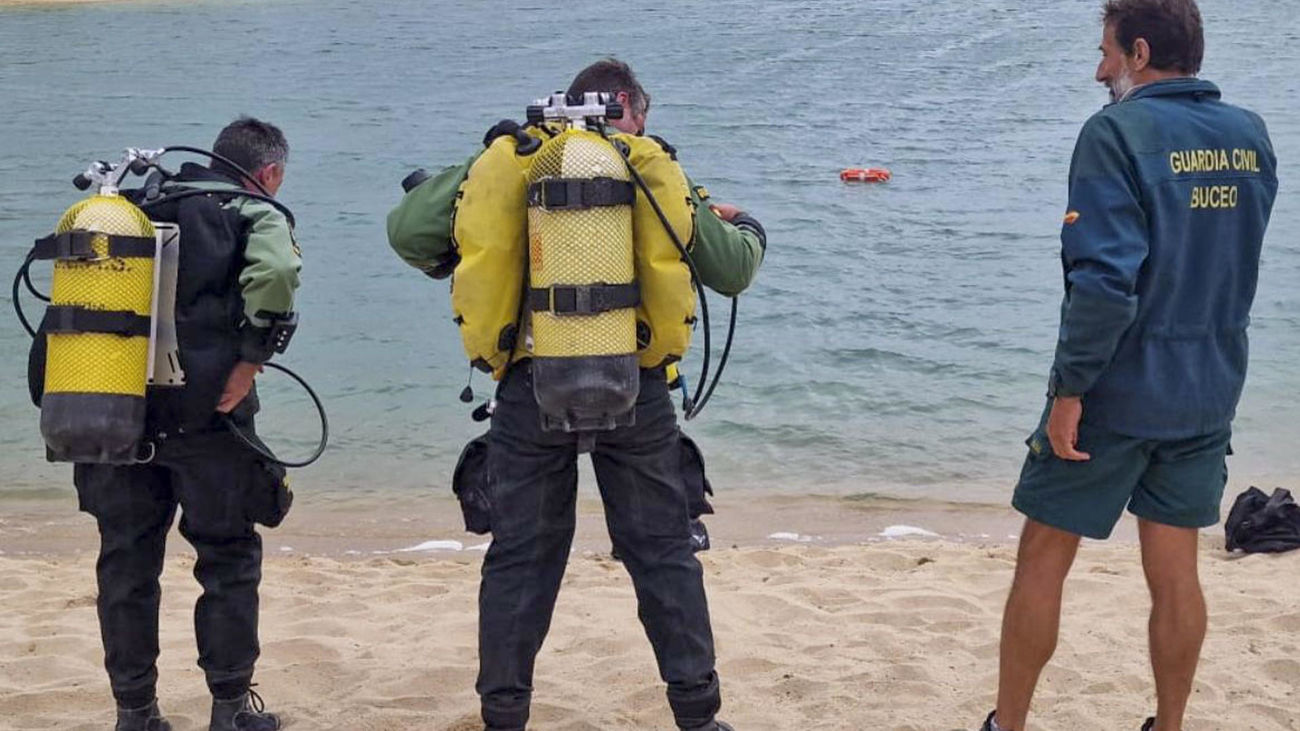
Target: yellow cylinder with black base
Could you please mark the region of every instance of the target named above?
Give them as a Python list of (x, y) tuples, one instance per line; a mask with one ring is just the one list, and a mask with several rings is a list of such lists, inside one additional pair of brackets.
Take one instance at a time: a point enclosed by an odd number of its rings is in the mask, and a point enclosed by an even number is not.
[[(55, 234), (64, 238), (64, 250), (54, 261), (50, 306), (42, 327), (47, 346), (40, 429), (51, 461), (131, 464), (136, 458), (145, 425), (145, 401), (149, 351), (149, 324), (154, 287), (154, 257), (146, 242), (155, 236), (153, 225), (139, 208), (117, 195), (96, 195), (69, 208), (59, 222)], [(66, 241), (90, 242), (76, 250)], [(131, 246), (117, 246), (119, 239)]]
[(543, 415), (544, 428), (576, 432), (606, 430), (631, 422), (639, 385), (636, 307), (640, 302), (635, 269), (632, 208), (636, 193), (622, 158), (609, 141), (591, 130), (569, 129), (548, 140), (533, 154), (528, 170), (529, 305), (531, 325), (534, 392)]

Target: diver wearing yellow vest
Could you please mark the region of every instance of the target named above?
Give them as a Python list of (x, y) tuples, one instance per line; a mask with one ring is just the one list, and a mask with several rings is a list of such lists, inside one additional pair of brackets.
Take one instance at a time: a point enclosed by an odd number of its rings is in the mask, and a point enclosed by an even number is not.
[(453, 273), (452, 305), (469, 361), (500, 380), (487, 434), (467, 447), (453, 479), (470, 529), (494, 535), (484, 560), (480, 607), (480, 692), (484, 722), (490, 731), (523, 730), (529, 717), (533, 662), (545, 636), (573, 538), (579, 444), (590, 451), (615, 549), (629, 570), (678, 727), (702, 731), (730, 728), (715, 719), (721, 700), (701, 567), (693, 554), (692, 515), (708, 510), (700, 454), (678, 428), (665, 372), (686, 354), (695, 324), (696, 297), (685, 249), (701, 284), (732, 297), (750, 285), (764, 256), (766, 235), (757, 221), (732, 206), (711, 204), (706, 191), (688, 181), (670, 144), (643, 135), (649, 99), (627, 65), (609, 58), (581, 71), (568, 90), (566, 104), (603, 106), (573, 125), (551, 115), (561, 103), (530, 109), (530, 126), (500, 124), (489, 133), (482, 153), (414, 185), (388, 219), (389, 242), (402, 259), (437, 279)]

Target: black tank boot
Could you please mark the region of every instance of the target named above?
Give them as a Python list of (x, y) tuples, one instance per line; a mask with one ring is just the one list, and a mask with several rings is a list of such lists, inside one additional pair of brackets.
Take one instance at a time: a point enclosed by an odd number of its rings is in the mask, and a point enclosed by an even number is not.
[(171, 731), (172, 727), (169, 723), (161, 714), (156, 700), (146, 706), (134, 709), (127, 709), (119, 707), (117, 711), (117, 719), (114, 731)]
[(214, 698), (212, 708), (209, 731), (276, 731), (281, 728), (281, 722), (278, 716), (272, 713), (265, 712), (263, 700), (252, 690), (232, 699), (223, 700)]
[(682, 731), (734, 731), (734, 728), (725, 722), (719, 721), (714, 721), (707, 724), (689, 729), (682, 729)]

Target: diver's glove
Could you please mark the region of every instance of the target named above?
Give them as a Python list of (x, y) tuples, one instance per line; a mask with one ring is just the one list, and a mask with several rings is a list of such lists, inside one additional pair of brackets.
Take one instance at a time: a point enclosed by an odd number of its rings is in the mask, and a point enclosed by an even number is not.
[(285, 352), (297, 327), (298, 319), (296, 312), (282, 313), (271, 313), (261, 310), (256, 313), (256, 319), (272, 323), (265, 327), (259, 327), (249, 320), (245, 321), (240, 330), (239, 356), (241, 361), (259, 364), (270, 360), (274, 354)]

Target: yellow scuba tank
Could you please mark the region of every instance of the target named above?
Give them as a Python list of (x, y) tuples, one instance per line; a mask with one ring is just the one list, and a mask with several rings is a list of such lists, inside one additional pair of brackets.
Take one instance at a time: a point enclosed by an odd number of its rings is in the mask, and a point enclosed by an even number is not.
[(32, 259), (54, 259), (51, 298), (40, 332), (47, 344), (40, 428), (50, 461), (133, 463), (144, 431), (146, 382), (150, 352), (151, 307), (154, 289), (155, 229), (142, 210), (118, 195), (101, 193), (75, 204), (62, 215), (54, 234), (37, 242)]
[(637, 196), (622, 158), (605, 137), (586, 129), (568, 128), (544, 142), (531, 158), (527, 174), (529, 287), (527, 305), (531, 313), (531, 346), (534, 392), (542, 413), (544, 428), (572, 431), (608, 430), (631, 422), (639, 385), (636, 307), (641, 303), (634, 256), (632, 205)]

